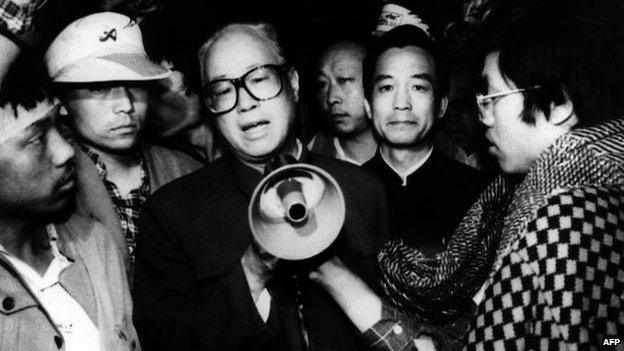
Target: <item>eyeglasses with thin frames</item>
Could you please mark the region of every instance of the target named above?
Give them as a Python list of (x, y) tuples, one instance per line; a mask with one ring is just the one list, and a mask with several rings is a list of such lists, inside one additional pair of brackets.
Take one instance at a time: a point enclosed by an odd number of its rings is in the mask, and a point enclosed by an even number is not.
[(514, 94), (521, 93), (532, 90), (541, 88), (541, 84), (527, 88), (515, 89), (502, 92), (495, 93), (487, 95), (476, 94), (476, 102), (479, 109), (480, 114), (480, 118), (483, 118), (483, 114), (493, 108), (494, 104), (504, 97)]

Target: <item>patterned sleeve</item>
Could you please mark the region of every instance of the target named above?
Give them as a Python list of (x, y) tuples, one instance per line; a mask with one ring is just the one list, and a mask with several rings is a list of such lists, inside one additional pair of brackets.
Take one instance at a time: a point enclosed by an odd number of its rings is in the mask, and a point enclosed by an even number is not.
[(416, 350), (413, 346), (412, 340), (416, 337), (415, 332), (405, 327), (405, 323), (400, 320), (405, 318), (395, 309), (384, 303), (382, 307), (382, 319), (370, 328), (362, 333), (363, 342), (368, 346), (370, 350), (381, 351), (399, 351)]
[(34, 0), (28, 1), (24, 4), (19, 4), (12, 0), (0, 0), (0, 28), (14, 35), (20, 35), (31, 30), (33, 16), (36, 9), (41, 6), (41, 0)]
[(617, 338), (624, 335), (624, 311), (622, 298), (624, 291), (624, 265), (621, 258), (624, 253), (624, 186), (614, 187), (596, 187), (577, 189), (551, 196), (536, 213), (536, 217), (528, 223), (526, 231), (514, 245), (487, 289), (473, 328), (468, 337), (468, 349), (519, 349), (588, 350), (601, 348), (605, 338)]

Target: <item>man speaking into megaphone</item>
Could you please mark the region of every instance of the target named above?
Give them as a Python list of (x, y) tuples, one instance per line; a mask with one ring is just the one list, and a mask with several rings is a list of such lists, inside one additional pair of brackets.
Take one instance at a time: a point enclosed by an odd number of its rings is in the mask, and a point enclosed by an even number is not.
[[(235, 23), (222, 28), (210, 37), (199, 52), (204, 101), (228, 150), (225, 155), (204, 168), (159, 190), (147, 201), (140, 223), (141, 236), (137, 242), (134, 288), (136, 327), (145, 350), (363, 350), (364, 346), (346, 316), (319, 285), (304, 279), (294, 279), (288, 260), (313, 257), (318, 250), (309, 250), (316, 245), (321, 249), (333, 240), (331, 255), (338, 257), (365, 282), (373, 287), (377, 285), (376, 249), (388, 236), (385, 197), (381, 184), (358, 167), (309, 153), (293, 133), (299, 87), (299, 77), (273, 27), (267, 24), (247, 24)], [(267, 167), (274, 159), (290, 159), (305, 164), (272, 172)], [(284, 221), (283, 207), (288, 207), (289, 218)], [(337, 226), (336, 240), (328, 235)], [(287, 260), (277, 259), (270, 251)]]

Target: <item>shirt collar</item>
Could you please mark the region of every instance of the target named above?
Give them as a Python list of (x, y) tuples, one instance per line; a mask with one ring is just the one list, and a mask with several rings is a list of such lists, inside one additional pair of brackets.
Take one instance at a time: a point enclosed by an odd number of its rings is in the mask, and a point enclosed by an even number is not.
[(354, 159), (347, 156), (339, 141), (340, 140), (336, 137), (333, 138), (333, 143), (336, 150), (336, 158), (340, 159), (341, 160), (349, 162), (359, 166), (363, 165), (362, 164), (362, 162), (360, 162)]
[[(106, 165), (102, 162), (98, 153), (92, 149), (80, 143), (78, 144), (82, 151), (84, 151), (94, 163), (99, 174), (102, 180), (107, 180), (107, 174)], [(141, 151), (137, 151), (133, 156), (140, 161), (140, 165), (143, 172), (141, 177), (142, 184), (146, 183), (147, 177), (148, 177), (146, 163), (144, 155)]]
[[(225, 159), (228, 164), (233, 177), (232, 179), (236, 187), (250, 199), (255, 188), (263, 178), (263, 174), (259, 171), (245, 164), (236, 157), (233, 153), (229, 152), (224, 159)], [(297, 160), (302, 163), (306, 163), (309, 158), (309, 153), (300, 140), (296, 139), (297, 150), (296, 155)]]
[(386, 158), (380, 149), (379, 153), (382, 159), (387, 166), (395, 173), (401, 178), (403, 187), (407, 185), (407, 178), (412, 174), (418, 170), (424, 164), (428, 161), (431, 156), (433, 152), (433, 147), (430, 147), (429, 150), (425, 156), (414, 164), (408, 169), (406, 171), (402, 172), (393, 167), (391, 162), (388, 160)]

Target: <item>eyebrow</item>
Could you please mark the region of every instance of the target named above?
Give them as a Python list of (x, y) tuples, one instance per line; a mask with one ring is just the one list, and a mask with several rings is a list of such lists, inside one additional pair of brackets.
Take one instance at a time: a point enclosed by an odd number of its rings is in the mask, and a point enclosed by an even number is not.
[[(209, 81), (207, 82), (209, 83), (220, 80), (228, 80), (237, 79), (239, 78), (253, 69), (262, 66), (267, 65), (271, 65), (274, 63), (264, 63), (262, 64), (253, 64), (248, 66), (244, 68), (244, 73), (240, 76), (233, 78), (227, 78), (227, 74), (222, 74), (215, 77)], [(276, 65), (280, 65), (278, 64), (273, 64)]]
[[(433, 84), (433, 77), (429, 74), (424, 73), (422, 74), (415, 74), (409, 77), (412, 78), (425, 80), (427, 81), (431, 84)], [(381, 74), (377, 76), (376, 76), (374, 80), (374, 84), (382, 80), (386, 79), (390, 79), (394, 78), (393, 76), (386, 74)]]
[(38, 130), (38, 129), (42, 129), (53, 123), (57, 116), (61, 106), (57, 104), (42, 117), (28, 125), (24, 130), (25, 133), (32, 133)]

